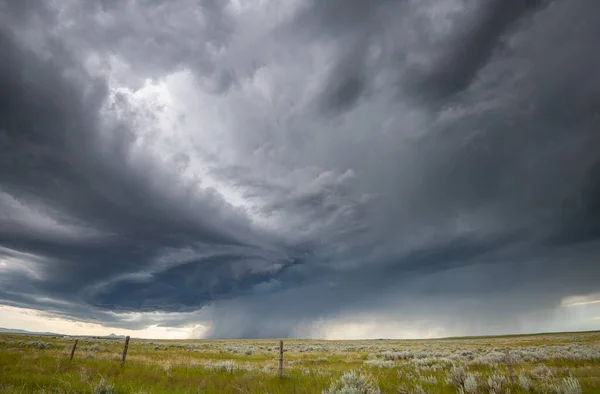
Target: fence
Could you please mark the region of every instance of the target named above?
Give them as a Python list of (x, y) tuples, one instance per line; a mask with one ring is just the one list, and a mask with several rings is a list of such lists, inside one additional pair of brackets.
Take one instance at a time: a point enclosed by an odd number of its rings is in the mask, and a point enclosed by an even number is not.
[[(283, 340), (279, 340), (279, 367), (278, 369), (280, 377), (283, 377), (283, 371), (284, 351)], [(130, 336), (126, 336), (123, 350), (120, 361), (121, 366), (125, 365), (126, 358), (129, 346)], [(75, 339), (73, 346), (70, 353), (70, 361), (73, 360), (76, 349), (78, 343), (78, 339)]]

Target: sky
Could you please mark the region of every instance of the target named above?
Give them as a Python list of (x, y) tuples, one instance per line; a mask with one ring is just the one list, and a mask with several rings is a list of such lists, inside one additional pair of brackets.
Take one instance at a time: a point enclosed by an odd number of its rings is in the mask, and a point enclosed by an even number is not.
[(123, 334), (149, 338), (413, 338), (600, 329), (600, 23), (600, 2), (591, 0), (153, 0), (0, 0), (0, 327), (83, 335)]

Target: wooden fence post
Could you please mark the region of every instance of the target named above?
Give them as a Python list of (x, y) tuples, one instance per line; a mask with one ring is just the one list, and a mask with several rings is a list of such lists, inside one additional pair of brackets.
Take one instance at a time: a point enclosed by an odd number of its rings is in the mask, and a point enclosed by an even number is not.
[(514, 386), (515, 382), (515, 378), (510, 353), (508, 349), (505, 349), (506, 359), (510, 375), (511, 382)]
[(131, 336), (126, 336), (124, 348), (121, 360), (121, 366), (123, 366), (125, 362), (128, 348), (130, 337)]
[(283, 340), (280, 340), (279, 349), (279, 373), (280, 379), (283, 375)]
[(76, 339), (73, 345), (70, 355), (70, 361), (72, 361), (72, 359), (73, 359), (77, 344), (78, 344), (78, 339)]

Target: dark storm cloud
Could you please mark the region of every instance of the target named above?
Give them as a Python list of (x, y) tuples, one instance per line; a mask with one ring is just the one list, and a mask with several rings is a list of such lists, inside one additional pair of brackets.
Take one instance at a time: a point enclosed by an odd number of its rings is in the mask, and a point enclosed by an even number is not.
[[(507, 1), (313, 1), (279, 11), (223, 2), (180, 0), (176, 2), (81, 2), (52, 10), (35, 1), (2, 4), (0, 51), (7, 60), (0, 71), (0, 301), (7, 305), (35, 308), (73, 318), (119, 327), (138, 327), (158, 322), (150, 316), (130, 321), (112, 312), (166, 312), (158, 323), (180, 325), (197, 317), (212, 324), (211, 336), (283, 336), (297, 334), (304, 323), (368, 311), (382, 315), (420, 318), (450, 308), (470, 322), (493, 320), (514, 330), (510, 315), (552, 309), (566, 296), (597, 291), (599, 239), (599, 144), (600, 70), (598, 8), (594, 2)], [(168, 94), (152, 96), (148, 77), (158, 91), (167, 86)], [(35, 18), (38, 25), (18, 23), (25, 18)]]
[(295, 18), (295, 27), (307, 30), (300, 34), (317, 35), (325, 35), (336, 40), (345, 39), (349, 36), (359, 36), (382, 27), (378, 25), (385, 12), (398, 11), (397, 6), (407, 2), (403, 0), (376, 0), (368, 2), (357, 0), (351, 0), (345, 1), (341, 0), (319, 1), (312, 0), (303, 5)]
[[(105, 308), (139, 308), (151, 301), (150, 307), (179, 309), (190, 304), (183, 295), (166, 292), (150, 299), (132, 284), (122, 299), (117, 291), (110, 300), (85, 289), (90, 285), (99, 283), (120, 274), (144, 270), (161, 250), (200, 244), (199, 249), (232, 248), (247, 244), (254, 237), (241, 234), (246, 219), (234, 213), (219, 214), (226, 206), (218, 196), (208, 191), (203, 194), (201, 204), (194, 207), (194, 213), (190, 217), (188, 196), (182, 195), (153, 189), (145, 175), (126, 170), (125, 153), (128, 129), (118, 130), (125, 136), (104, 152), (98, 152), (95, 139), (99, 107), (106, 94), (105, 83), (88, 78), (82, 82), (92, 87), (86, 94), (60, 72), (79, 67), (68, 55), (46, 62), (27, 50), (17, 48), (14, 40), (8, 32), (2, 32), (2, 51), (10, 61), (2, 68), (0, 83), (3, 94), (0, 106), (2, 138), (1, 178), (3, 198), (3, 213), (0, 228), (0, 238), (7, 251), (25, 251), (36, 256), (35, 269), (44, 276), (44, 280), (32, 279), (28, 293), (35, 293), (70, 299), (77, 298)], [(24, 208), (30, 204), (37, 208), (32, 213), (46, 213), (49, 217), (35, 220), (50, 221), (50, 228), (38, 227), (10, 209)], [(159, 275), (168, 284), (183, 278), (189, 273), (180, 267), (178, 272), (165, 271)], [(7, 290), (23, 288), (23, 278), (7, 275), (4, 280)], [(248, 261), (253, 255), (246, 256), (247, 251), (241, 251), (229, 260), (244, 260), (249, 270), (253, 267)], [(212, 268), (207, 268), (207, 276), (214, 272), (219, 259), (207, 256)], [(196, 307), (212, 299), (212, 295), (194, 298)], [(204, 257), (195, 260), (197, 275), (204, 276), (200, 271)], [(269, 259), (274, 252), (267, 250), (260, 253), (260, 258)], [(220, 227), (229, 222), (236, 222), (227, 231)], [(220, 223), (212, 222), (217, 217)]]
[(353, 48), (347, 50), (348, 53), (341, 57), (331, 72), (330, 80), (328, 85), (323, 93), (323, 109), (335, 111), (344, 110), (355, 105), (358, 99), (364, 95), (367, 83), (363, 61), (363, 57), (365, 56), (364, 49), (360, 44), (354, 44)]
[(335, 0), (323, 2), (312, 1), (300, 11), (293, 23), (301, 35), (307, 35), (313, 39), (324, 39), (336, 42), (336, 47), (331, 50), (338, 52), (330, 71), (318, 104), (323, 110), (337, 112), (347, 110), (356, 104), (357, 100), (367, 93), (372, 72), (366, 59), (369, 46), (372, 42), (381, 40), (380, 33), (390, 18), (390, 14), (398, 14), (402, 12), (401, 6), (406, 1), (380, 0), (367, 2), (361, 1), (339, 1)]
[(546, 0), (530, 0), (518, 2), (510, 2), (498, 0), (486, 0), (478, 3), (472, 15), (468, 15), (463, 22), (464, 26), (455, 33), (456, 38), (450, 41), (448, 49), (442, 52), (441, 58), (437, 60), (432, 69), (417, 85), (416, 89), (420, 92), (432, 95), (429, 99), (442, 100), (465, 89), (473, 82), (481, 68), (487, 64), (495, 51), (501, 50), (500, 41), (522, 18), (533, 13), (539, 8), (551, 2)]

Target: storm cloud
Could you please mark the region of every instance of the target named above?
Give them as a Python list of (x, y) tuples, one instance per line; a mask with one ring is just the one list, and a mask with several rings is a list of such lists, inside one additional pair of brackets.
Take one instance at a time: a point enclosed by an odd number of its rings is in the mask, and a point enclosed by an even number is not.
[[(600, 45), (599, 4), (588, 0), (511, 2), (491, 0), (265, 1), (67, 1), (54, 4), (32, 0), (16, 2), (0, 0), (0, 209), (0, 305), (40, 310), (70, 319), (132, 329), (154, 324), (173, 326), (202, 322), (214, 337), (323, 336), (327, 326), (356, 319), (414, 322), (423, 333), (450, 335), (590, 328), (589, 315), (576, 324), (566, 323), (559, 306), (566, 297), (597, 293), (600, 274)], [(405, 329), (400, 326), (381, 335), (401, 336)]]

